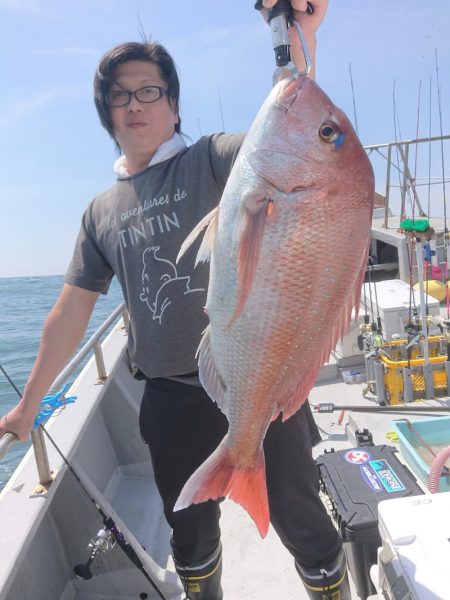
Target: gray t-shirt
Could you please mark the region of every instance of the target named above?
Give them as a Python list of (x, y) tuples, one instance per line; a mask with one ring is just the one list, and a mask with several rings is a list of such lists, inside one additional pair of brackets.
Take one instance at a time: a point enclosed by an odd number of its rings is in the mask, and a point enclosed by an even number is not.
[(168, 377), (193, 372), (198, 368), (195, 355), (203, 330), (208, 322), (204, 312), (210, 265), (200, 264), (194, 269), (195, 258), (201, 239), (197, 240), (176, 265), (175, 261), (181, 244), (198, 222), (219, 203), (226, 181), (244, 138), (243, 134), (230, 135), (218, 134), (204, 137), (172, 158), (149, 167), (145, 171), (120, 180), (111, 188), (94, 199), (84, 213), (72, 260), (65, 276), (65, 282), (88, 290), (106, 293), (113, 275), (118, 277), (130, 315), (130, 328), (128, 346), (131, 361), (148, 377)]

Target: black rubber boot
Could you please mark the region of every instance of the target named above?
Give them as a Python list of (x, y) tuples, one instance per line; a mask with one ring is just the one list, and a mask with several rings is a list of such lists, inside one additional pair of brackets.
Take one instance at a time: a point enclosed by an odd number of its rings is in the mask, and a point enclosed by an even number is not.
[(205, 564), (195, 567), (182, 567), (175, 561), (176, 570), (179, 576), (186, 594), (186, 600), (223, 600), (223, 593), (221, 585), (222, 566), (221, 547), (211, 561), (206, 561)]
[(297, 570), (307, 591), (308, 595), (311, 600), (351, 600), (345, 555), (342, 548), (335, 559), (323, 567), (314, 569), (306, 569), (295, 564)]

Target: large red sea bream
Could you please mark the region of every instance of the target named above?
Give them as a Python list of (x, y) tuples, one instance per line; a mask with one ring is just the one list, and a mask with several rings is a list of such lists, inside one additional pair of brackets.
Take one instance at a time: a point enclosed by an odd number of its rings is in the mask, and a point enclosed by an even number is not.
[(229, 419), (229, 431), (216, 450), (187, 481), (175, 505), (176, 511), (192, 504), (228, 496), (243, 506), (254, 520), (262, 536), (267, 535), (269, 515), (262, 441), (270, 422), (282, 412), (284, 420), (293, 415), (305, 401), (319, 371), (349, 324), (353, 307), (358, 308), (360, 291), (366, 266), (374, 193), (373, 169), (348, 119), (331, 101), (312, 79), (301, 77), (295, 80), (282, 80), (273, 89), (260, 110), (247, 136), (231, 173), (219, 206), (202, 221), (183, 244), (180, 256), (204, 227), (208, 226), (197, 260), (211, 259), (210, 278), (206, 308), (210, 323), (203, 336), (199, 349), (200, 379), (207, 392)]

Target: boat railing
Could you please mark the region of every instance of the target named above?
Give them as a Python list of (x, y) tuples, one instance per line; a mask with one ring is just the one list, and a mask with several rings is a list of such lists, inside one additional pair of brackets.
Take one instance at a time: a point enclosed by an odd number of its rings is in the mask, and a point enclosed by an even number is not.
[[(412, 195), (417, 206), (423, 215), (429, 212), (422, 207), (418, 194), (417, 167), (417, 148), (426, 144), (429, 149), (425, 158), (420, 161), (422, 169), (428, 170), (431, 153), (431, 144), (436, 143), (440, 145), (439, 152), (442, 156), (438, 163), (443, 163), (444, 141), (450, 140), (450, 135), (441, 135), (405, 140), (400, 140), (382, 144), (364, 146), (374, 165), (373, 157), (378, 156), (386, 164), (385, 181), (384, 212), (384, 227), (388, 229), (388, 219), (390, 215), (390, 206), (394, 198), (392, 192), (397, 188), (400, 195), (400, 214), (398, 226), (405, 213), (405, 209), (408, 193)], [(426, 186), (437, 185), (446, 185), (448, 180), (441, 171), (441, 164), (438, 164), (433, 178), (428, 172), (427, 181)], [(394, 183), (396, 173), (399, 181)], [(410, 152), (411, 147), (415, 148), (414, 152)]]
[[(104, 361), (101, 343), (101, 338), (104, 334), (118, 318), (120, 314), (123, 319), (123, 329), (128, 332), (129, 325), (129, 316), (125, 304), (122, 304), (117, 307), (79, 350), (66, 366), (59, 374), (49, 388), (48, 393), (53, 394), (63, 386), (84, 360), (90, 353), (94, 354), (98, 378), (96, 383), (104, 383), (107, 378), (107, 374)], [(39, 485), (36, 491), (41, 493), (47, 489), (52, 480), (52, 472), (50, 468), (46, 446), (42, 427), (40, 426), (31, 431), (31, 437), (39, 479)], [(0, 440), (0, 459), (4, 457), (14, 444), (18, 442), (18, 438), (13, 433), (6, 433)]]

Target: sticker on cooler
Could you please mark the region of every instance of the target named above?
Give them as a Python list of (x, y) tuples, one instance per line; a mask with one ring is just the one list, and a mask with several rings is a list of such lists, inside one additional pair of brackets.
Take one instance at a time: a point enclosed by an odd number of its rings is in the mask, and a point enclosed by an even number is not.
[(374, 492), (379, 493), (385, 491), (389, 493), (399, 492), (406, 489), (395, 473), (385, 459), (371, 461), (367, 464), (360, 466), (361, 473), (365, 481)]
[(376, 473), (370, 465), (360, 465), (361, 474), (366, 482), (369, 486), (374, 492), (379, 493), (383, 491), (383, 488), (378, 478)]
[(352, 449), (345, 454), (345, 459), (349, 464), (359, 465), (362, 477), (374, 492), (378, 493), (384, 490), (390, 493), (402, 491), (406, 489), (403, 484), (392, 469), (386, 460), (382, 459), (376, 460), (372, 460), (372, 455), (365, 450), (359, 449)]
[(370, 453), (359, 449), (354, 449), (349, 451), (345, 455), (345, 460), (352, 464), (356, 464), (360, 465), (366, 463), (370, 461), (372, 457)]
[(406, 489), (403, 484), (392, 469), (386, 460), (381, 459), (379, 460), (374, 460), (369, 463), (376, 473), (384, 488), (388, 493), (403, 491)]

